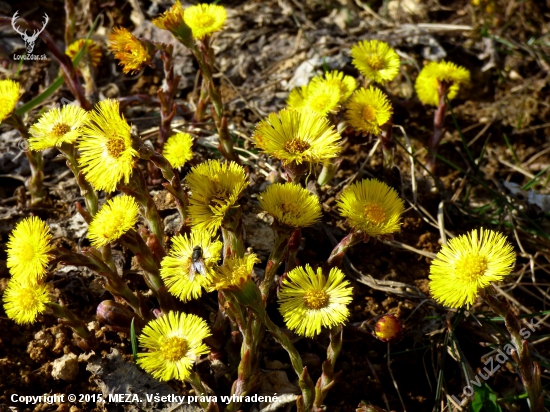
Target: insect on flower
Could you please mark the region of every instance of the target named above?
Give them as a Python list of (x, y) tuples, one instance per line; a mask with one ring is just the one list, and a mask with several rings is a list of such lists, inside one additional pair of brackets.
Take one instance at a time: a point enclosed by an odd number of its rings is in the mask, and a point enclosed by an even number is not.
[(193, 281), (196, 273), (202, 276), (206, 275), (206, 269), (203, 257), (203, 251), (201, 246), (194, 246), (192, 253), (192, 263), (190, 267), (189, 275), (190, 281)]

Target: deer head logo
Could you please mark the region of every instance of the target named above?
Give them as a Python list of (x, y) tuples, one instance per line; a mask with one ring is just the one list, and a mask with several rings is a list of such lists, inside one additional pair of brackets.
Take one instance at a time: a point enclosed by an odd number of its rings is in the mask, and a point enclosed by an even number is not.
[(45, 28), (49, 20), (48, 16), (45, 12), (43, 26), (41, 30), (35, 30), (31, 36), (28, 35), (26, 29), (23, 33), (21, 30), (16, 24), (16, 20), (19, 18), (17, 10), (13, 16), (12, 21), (12, 26), (16, 32), (20, 34), (25, 43), (27, 52), (29, 54), (31, 54), (34, 48), (37, 39), (39, 35)]

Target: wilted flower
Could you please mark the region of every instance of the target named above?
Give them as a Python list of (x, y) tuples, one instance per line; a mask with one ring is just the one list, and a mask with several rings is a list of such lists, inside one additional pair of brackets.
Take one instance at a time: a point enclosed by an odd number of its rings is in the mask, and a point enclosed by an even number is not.
[(150, 351), (146, 353), (138, 353), (137, 364), (159, 381), (167, 381), (173, 379), (183, 380), (189, 376), (193, 364), (198, 356), (209, 353), (209, 348), (201, 341), (212, 334), (204, 319), (192, 314), (187, 314), (179, 312), (169, 312), (147, 324), (139, 337), (139, 345)]
[(193, 142), (193, 138), (187, 133), (180, 132), (168, 138), (163, 149), (163, 155), (170, 163), (173, 168), (179, 169), (184, 166), (185, 163), (193, 158), (192, 146)]
[(46, 303), (50, 302), (49, 294), (47, 285), (33, 282), (29, 282), (15, 278), (13, 278), (9, 281), (2, 297), (4, 309), (8, 317), (19, 324), (26, 324), (33, 323), (39, 314), (44, 313), (46, 309)]
[(310, 192), (297, 184), (291, 183), (273, 184), (268, 187), (266, 191), (260, 194), (259, 199), (261, 207), (269, 213), (280, 224), (294, 228), (301, 228), (310, 226), (321, 218), (321, 207), (318, 198)]
[(451, 62), (442, 61), (440, 62), (430, 62), (423, 67), (416, 80), (415, 85), (415, 89), (421, 102), (428, 105), (439, 106), (439, 87), (442, 82), (447, 83), (448, 87), (447, 97), (450, 101), (457, 96), (460, 86), (470, 83), (470, 72), (466, 69)]
[(435, 300), (444, 305), (454, 308), (458, 308), (464, 305), (468, 307), (475, 302), (480, 290), (486, 288), (492, 282), (500, 281), (513, 270), (516, 257), (512, 246), (503, 234), (481, 228), (479, 231), (475, 229), (467, 234), (456, 237), (449, 241), (448, 245), (444, 245), (430, 266), (430, 290)]
[(117, 28), (114, 28), (108, 38), (109, 44), (109, 49), (120, 62), (123, 67), (123, 73), (133, 73), (139, 71), (146, 65), (150, 65), (152, 61), (153, 57), (151, 46), (143, 41), (137, 38), (125, 28), (121, 27)]
[(214, 268), (219, 259), (223, 244), (218, 239), (212, 239), (210, 232), (199, 230), (192, 230), (190, 235), (177, 235), (172, 238), (172, 247), (168, 255), (162, 259), (160, 273), (170, 293), (176, 296), (184, 302), (193, 299), (200, 297), (202, 293), (202, 288), (206, 288), (210, 286), (214, 275)]
[(8, 79), (9, 80), (0, 80), (0, 98), (2, 99), (2, 103), (0, 106), (0, 123), (4, 121), (13, 111), (17, 103), (22, 92), (21, 87), (19, 83)]
[(85, 47), (84, 55), (83, 59), (88, 59), (93, 67), (97, 67), (101, 60), (102, 56), (102, 51), (100, 46), (96, 42), (91, 39), (78, 39), (69, 46), (65, 52), (74, 61), (76, 57), (82, 48)]
[(117, 100), (108, 99), (98, 103), (95, 110), (89, 114), (89, 117), (82, 130), (82, 137), (79, 143), (79, 148), (81, 155), (78, 161), (86, 178), (96, 190), (114, 191), (118, 182), (122, 179), (128, 184), (132, 171), (135, 157), (138, 153), (132, 146), (130, 126), (119, 112), (119, 104)]
[(401, 223), (401, 216), (404, 211), (404, 204), (395, 190), (384, 183), (374, 179), (365, 179), (346, 188), (337, 202), (340, 213), (343, 217), (346, 217), (351, 227), (356, 231), (361, 232), (369, 236), (374, 236), (389, 235), (399, 230)]
[(52, 237), (48, 226), (36, 216), (32, 216), (23, 220), (17, 224), (15, 228), (10, 235), (7, 245), (7, 266), (13, 277), (25, 283), (36, 283), (45, 276), (48, 264), (51, 259), (49, 252), (54, 249), (51, 243)]
[(349, 123), (356, 131), (376, 135), (380, 134), (381, 130), (380, 127), (390, 119), (393, 110), (390, 102), (386, 95), (379, 89), (370, 86), (368, 89), (362, 88), (356, 91), (346, 105), (346, 117)]
[(400, 63), (400, 59), (396, 52), (387, 43), (376, 40), (363, 40), (351, 47), (352, 64), (368, 79), (380, 83), (393, 80), (399, 71)]
[(40, 118), (29, 130), (29, 145), (31, 150), (36, 151), (44, 150), (55, 146), (59, 147), (64, 143), (75, 143), (77, 139), (81, 134), (82, 127), (87, 118), (88, 112), (77, 106), (65, 105), (61, 108), (55, 108), (45, 113)]
[(133, 197), (126, 195), (122, 195), (111, 199), (103, 206), (93, 218), (88, 230), (88, 237), (94, 247), (101, 247), (117, 240), (124, 234), (134, 227), (138, 220), (139, 212), (139, 207)]

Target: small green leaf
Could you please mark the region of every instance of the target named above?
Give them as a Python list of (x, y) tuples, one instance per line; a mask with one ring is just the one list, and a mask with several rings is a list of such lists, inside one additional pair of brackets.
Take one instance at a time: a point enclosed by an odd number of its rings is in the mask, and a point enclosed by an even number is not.
[(474, 386), (475, 397), (470, 407), (470, 412), (502, 412), (501, 408), (497, 402), (497, 396), (495, 392), (485, 383), (479, 387)]
[(134, 323), (135, 318), (132, 318), (132, 320), (130, 330), (132, 351), (133, 355), (134, 363), (137, 363), (137, 351), (138, 345), (136, 336), (135, 332)]

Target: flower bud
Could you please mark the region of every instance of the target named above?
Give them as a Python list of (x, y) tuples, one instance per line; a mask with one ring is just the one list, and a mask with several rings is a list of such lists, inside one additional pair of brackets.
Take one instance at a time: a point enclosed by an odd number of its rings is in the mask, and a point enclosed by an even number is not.
[(109, 326), (114, 330), (129, 333), (132, 319), (135, 319), (134, 324), (137, 333), (145, 326), (145, 322), (134, 313), (132, 312), (124, 306), (112, 300), (104, 300), (98, 306), (96, 312), (98, 320)]
[(395, 316), (390, 314), (386, 314), (381, 317), (375, 324), (374, 336), (383, 342), (390, 342), (395, 340), (399, 338), (404, 330), (403, 326), (399, 320)]

